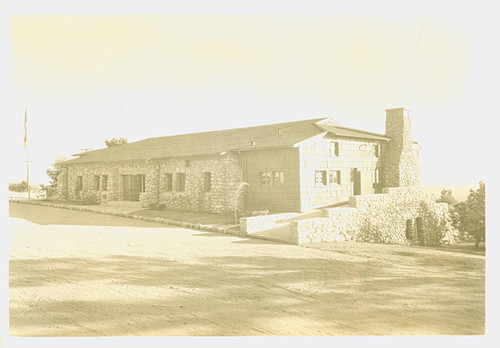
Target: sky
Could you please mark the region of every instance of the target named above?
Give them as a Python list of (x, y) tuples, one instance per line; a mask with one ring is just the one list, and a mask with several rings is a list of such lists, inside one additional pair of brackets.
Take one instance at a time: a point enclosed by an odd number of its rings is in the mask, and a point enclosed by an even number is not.
[(140, 8), (127, 8), (120, 15), (98, 10), (74, 11), (45, 9), (39, 5), (27, 5), (10, 14), (8, 44), (9, 110), (7, 115), (8, 143), (8, 180), (14, 182), (26, 179), (26, 152), (23, 144), (25, 105), (28, 118), (28, 139), (31, 184), (49, 183), (45, 171), (58, 155), (69, 157), (85, 148), (103, 148), (105, 139), (125, 137), (130, 142), (150, 137), (241, 127), (323, 117), (330, 117), (348, 127), (384, 133), (386, 108), (405, 107), (413, 116), (413, 137), (421, 146), (421, 181), (430, 193), (450, 188), (460, 200), (491, 172), (493, 127), (493, 45), (487, 3), (458, 1), (453, 6), (440, 2), (409, 6), (323, 7), (299, 7), (237, 8), (165, 9), (154, 14), (141, 14)]

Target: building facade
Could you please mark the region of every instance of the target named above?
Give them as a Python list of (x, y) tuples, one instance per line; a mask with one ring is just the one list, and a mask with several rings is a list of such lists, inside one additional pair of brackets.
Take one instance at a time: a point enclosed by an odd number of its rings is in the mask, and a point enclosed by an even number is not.
[(61, 199), (78, 200), (95, 194), (104, 201), (139, 201), (145, 207), (155, 204), (165, 204), (167, 209), (203, 211), (218, 213), (234, 211), (235, 195), (242, 183), (246, 183), (244, 210), (268, 210), (274, 212), (301, 212), (346, 201), (353, 196), (381, 193), (384, 187), (420, 186), (419, 173), (419, 146), (412, 140), (411, 119), (406, 109), (400, 108), (386, 110), (386, 134), (380, 134), (343, 127), (333, 120), (326, 118), (228, 130), (145, 139), (141, 141), (78, 154), (76, 158), (65, 162), (58, 180), (58, 193)]

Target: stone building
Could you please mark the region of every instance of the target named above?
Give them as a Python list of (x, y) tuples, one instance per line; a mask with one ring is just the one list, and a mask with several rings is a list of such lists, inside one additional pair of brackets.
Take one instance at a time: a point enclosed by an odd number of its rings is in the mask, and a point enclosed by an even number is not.
[[(423, 245), (436, 245), (453, 242), (456, 234), (451, 225), (447, 206), (426, 195), (420, 185), (419, 166), (419, 145), (412, 138), (412, 121), (407, 109), (386, 109), (385, 135), (345, 127), (330, 118), (323, 118), (235, 129), (154, 138), (78, 154), (76, 158), (65, 162), (58, 178), (58, 193), (61, 199), (78, 200), (97, 196), (103, 201), (136, 201), (144, 207), (163, 203), (167, 209), (189, 210), (221, 213), (234, 211), (236, 193), (240, 187), (245, 187), (245, 198), (238, 208), (249, 211), (271, 211), (272, 215), (241, 218), (240, 233), (246, 234), (275, 228), (277, 224), (288, 229), (291, 241), (298, 244), (322, 241), (347, 240), (387, 243), (417, 243)], [(315, 218), (310, 218), (308, 214), (300, 214), (314, 209)]]
[(419, 146), (412, 140), (411, 119), (407, 111), (402, 108), (386, 110), (386, 133), (380, 134), (345, 127), (330, 118), (323, 118), (244, 128), (153, 138), (78, 154), (77, 158), (66, 161), (58, 180), (58, 193), (62, 199), (77, 200), (90, 195), (97, 195), (104, 201), (140, 201), (142, 205), (163, 204), (169, 209), (204, 211), (219, 213), (233, 211), (235, 193), (242, 182), (246, 182), (245, 210), (268, 210), (274, 212), (301, 212), (339, 202), (347, 202), (351, 196), (381, 193), (383, 187), (406, 187), (419, 185)]

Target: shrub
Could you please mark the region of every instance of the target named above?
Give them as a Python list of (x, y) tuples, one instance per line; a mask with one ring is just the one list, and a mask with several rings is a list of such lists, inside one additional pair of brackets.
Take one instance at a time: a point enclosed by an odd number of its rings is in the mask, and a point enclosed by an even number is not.
[(46, 185), (42, 184), (41, 183), (40, 188), (45, 191), (47, 195), (47, 199), (51, 199), (52, 198), (57, 194), (57, 188), (51, 185)]
[(99, 205), (101, 202), (100, 196), (98, 194), (94, 193), (90, 193), (83, 196), (82, 199), (79, 200), (80, 203), (84, 205)]
[(459, 238), (459, 232), (453, 226), (451, 216), (447, 210), (437, 209), (434, 202), (423, 201), (420, 206), (421, 210), (423, 223), (422, 226), (422, 231), (419, 236), (419, 241), (420, 245), (431, 246), (440, 246), (455, 243)]

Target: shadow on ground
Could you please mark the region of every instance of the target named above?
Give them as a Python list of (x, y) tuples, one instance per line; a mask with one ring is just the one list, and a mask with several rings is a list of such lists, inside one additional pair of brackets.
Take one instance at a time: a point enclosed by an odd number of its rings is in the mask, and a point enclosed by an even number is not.
[(15, 218), (20, 218), (39, 225), (73, 225), (96, 226), (118, 226), (141, 227), (165, 227), (165, 224), (151, 222), (123, 217), (110, 216), (97, 213), (79, 211), (57, 208), (35, 205), (16, 203), (11, 203), (9, 206), (9, 216)]
[[(28, 309), (16, 306), (10, 310), (10, 326), (22, 331), (37, 326), (46, 327), (43, 336), (96, 336), (105, 335), (132, 336), (158, 332), (164, 335), (319, 335), (462, 334), (482, 334), (484, 330), (484, 279), (479, 275), (475, 276), (459, 272), (435, 273), (394, 265), (371, 262), (350, 262), (319, 258), (261, 257), (230, 256), (201, 258), (201, 263), (187, 264), (166, 258), (123, 255), (111, 255), (105, 258), (59, 258), (10, 260), (10, 289), (14, 291), (24, 288), (51, 286), (59, 284), (80, 284), (83, 290), (89, 282), (105, 283), (117, 293), (106, 293), (108, 300), (55, 299), (39, 298), (33, 308)], [(125, 300), (119, 300), (122, 289), (129, 289), (134, 296)], [(63, 329), (69, 322), (71, 328)]]

